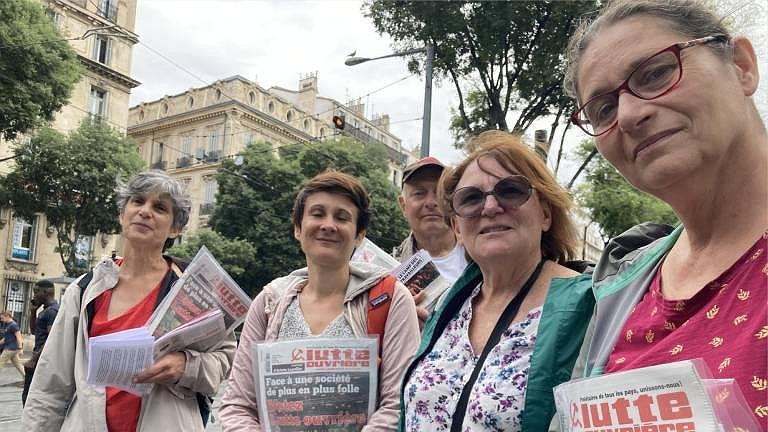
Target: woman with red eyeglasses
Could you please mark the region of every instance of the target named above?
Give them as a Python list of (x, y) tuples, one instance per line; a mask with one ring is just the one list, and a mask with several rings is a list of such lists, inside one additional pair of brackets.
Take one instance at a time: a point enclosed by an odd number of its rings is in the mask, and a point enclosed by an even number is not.
[(500, 131), (487, 131), (474, 138), (477, 149), (455, 168), (444, 170), (438, 189), (439, 202), (472, 260), (425, 325), (421, 345), (405, 375), (400, 429), (410, 431), (546, 431), (555, 412), (552, 388), (570, 378), (594, 305), (590, 277), (565, 266), (566, 261), (575, 255), (576, 236), (569, 212), (571, 201), (568, 194), (555, 180), (542, 160), (516, 136)]
[(571, 38), (566, 86), (580, 105), (571, 120), (594, 138), (599, 152), (635, 187), (661, 199), (672, 207), (682, 223), (676, 228), (651, 224), (639, 225), (611, 241), (595, 271), (594, 285), (597, 307), (585, 362), (588, 376), (702, 357), (716, 378), (734, 378), (763, 428), (768, 428), (768, 401), (764, 383), (768, 375), (768, 314), (768, 134), (752, 97), (757, 90), (759, 76), (754, 49), (747, 38), (730, 36), (721, 19), (701, 3), (692, 1), (633, 0), (610, 3), (593, 22), (584, 24)]

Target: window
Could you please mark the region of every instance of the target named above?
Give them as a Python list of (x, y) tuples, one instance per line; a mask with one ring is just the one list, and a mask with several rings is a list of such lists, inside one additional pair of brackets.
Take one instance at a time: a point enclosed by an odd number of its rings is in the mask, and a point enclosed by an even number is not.
[(98, 13), (102, 16), (113, 21), (116, 19), (117, 11), (117, 6), (118, 0), (100, 0), (98, 6)]
[(303, 128), (305, 131), (309, 130), (309, 126), (310, 126), (309, 120), (307, 120), (305, 119), (303, 123)]
[(212, 153), (218, 150), (219, 150), (219, 138), (218, 131), (214, 130), (213, 130), (209, 132), (208, 139), (208, 151)]
[(163, 103), (162, 108), (162, 110), (163, 114), (167, 114), (169, 110), (169, 107), (167, 103)]
[(249, 98), (249, 102), (250, 104), (254, 104), (256, 100), (256, 96), (254, 92), (250, 91), (248, 96)]
[(216, 89), (215, 93), (215, 97), (217, 101), (221, 99), (222, 93), (220, 89)]
[(46, 16), (48, 16), (57, 28), (61, 28), (63, 20), (63, 15), (52, 9), (46, 9), (45, 12)]
[(162, 142), (154, 142), (152, 148), (152, 162), (154, 163), (162, 161), (163, 159), (164, 146)]
[(181, 150), (182, 156), (187, 156), (191, 155), (192, 143), (192, 137), (190, 136), (183, 136), (181, 142)]
[(189, 96), (187, 102), (188, 100), (188, 105), (189, 107), (193, 107), (194, 105), (194, 98), (191, 96)]
[(94, 39), (93, 60), (103, 64), (108, 64), (110, 59), (111, 44), (111, 40), (107, 36), (101, 35), (96, 35)]
[(216, 180), (212, 179), (204, 179), (203, 196), (202, 200), (203, 204), (211, 204), (215, 203), (215, 197), (217, 192), (218, 186)]
[(320, 136), (321, 138), (325, 136), (326, 132), (326, 129), (324, 128), (320, 128)]
[(289, 110), (286, 114), (286, 119), (289, 123), (290, 122), (293, 120), (293, 112)]
[(275, 107), (274, 102), (270, 101), (268, 104), (268, 111), (269, 113), (273, 113), (275, 109)]
[(94, 86), (91, 87), (89, 106), (89, 112), (92, 117), (97, 117), (97, 118), (106, 116), (106, 103), (107, 93), (106, 91)]
[(139, 113), (139, 121), (143, 121), (144, 119), (145, 113), (142, 109)]
[(25, 219), (17, 217), (14, 221), (14, 225), (12, 251), (11, 256), (14, 258), (22, 260), (31, 261), (34, 255), (35, 237), (35, 232), (36, 224), (34, 219), (31, 223)]
[(248, 132), (246, 132), (243, 136), (243, 142), (244, 146), (248, 146), (254, 143), (255, 139), (255, 135), (252, 130)]

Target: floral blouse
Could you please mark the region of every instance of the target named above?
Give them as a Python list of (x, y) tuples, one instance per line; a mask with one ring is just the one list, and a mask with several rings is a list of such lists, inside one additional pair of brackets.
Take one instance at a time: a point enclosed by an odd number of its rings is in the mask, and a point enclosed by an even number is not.
[[(479, 293), (480, 285), (478, 285), (436, 342), (431, 352), (417, 365), (405, 386), (405, 431), (450, 431), (451, 421), (462, 390), (471, 375), (479, 356), (474, 353), (469, 338), (469, 325), (472, 318), (472, 299)], [(538, 307), (530, 311), (522, 321), (511, 324), (501, 337), (499, 342), (491, 351), (472, 389), (461, 431), (519, 431), (524, 404), (528, 373), (542, 307)]]

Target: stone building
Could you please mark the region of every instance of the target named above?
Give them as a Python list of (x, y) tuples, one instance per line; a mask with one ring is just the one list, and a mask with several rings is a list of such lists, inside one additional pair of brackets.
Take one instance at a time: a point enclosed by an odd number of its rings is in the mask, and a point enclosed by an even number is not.
[(302, 145), (338, 133), (332, 122), (333, 116), (345, 117), (346, 126), (342, 133), (355, 137), (364, 142), (382, 142), (389, 151), (391, 176), (395, 184), (399, 181), (404, 164), (413, 156), (402, 148), (401, 140), (388, 130), (389, 117), (384, 115), (372, 120), (366, 118), (360, 105), (345, 105), (317, 94), (317, 75), (311, 74), (300, 80), (298, 92), (275, 87), (265, 89), (255, 82), (238, 75), (223, 79), (201, 88), (193, 88), (182, 93), (139, 104), (130, 108), (127, 134), (137, 142), (142, 156), (152, 168), (165, 170), (186, 184), (194, 202), (187, 233), (205, 226), (214, 209), (217, 186), (215, 176), (220, 167), (222, 158), (233, 157), (251, 143), (261, 141), (271, 143), (274, 149), (286, 145)]
[[(38, 0), (61, 33), (62, 38), (83, 38), (69, 41), (76, 52), (84, 74), (73, 90), (69, 102), (56, 116), (52, 126), (63, 133), (78, 127), (81, 120), (89, 116), (97, 116), (119, 130), (126, 131), (130, 90), (140, 84), (130, 76), (133, 45), (139, 41), (134, 32), (137, 0)], [(24, 332), (28, 330), (29, 301), (34, 283), (41, 278), (53, 278), (63, 283), (64, 268), (59, 255), (55, 250), (57, 243), (54, 229), (48, 226), (44, 217), (40, 215), (31, 220), (16, 218), (10, 208), (0, 208), (0, 309), (11, 311)], [(78, 258), (92, 264), (102, 256), (110, 253), (115, 246), (115, 236), (101, 234), (93, 237), (82, 238), (78, 245)], [(13, 143), (0, 142), (0, 158), (10, 156)], [(0, 163), (0, 175), (13, 169), (12, 161)], [(30, 139), (23, 136), (18, 140)], [(57, 283), (57, 288), (65, 286)]]

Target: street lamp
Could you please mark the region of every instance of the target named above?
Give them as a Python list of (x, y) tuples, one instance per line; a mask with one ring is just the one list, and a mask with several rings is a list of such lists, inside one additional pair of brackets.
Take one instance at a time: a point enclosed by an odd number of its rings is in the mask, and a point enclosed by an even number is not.
[(434, 49), (432, 45), (427, 43), (425, 47), (411, 49), (373, 58), (357, 57), (353, 55), (348, 57), (345, 61), (345, 65), (352, 66), (369, 61), (387, 58), (404, 56), (413, 54), (422, 53), (426, 53), (425, 78), (424, 107), (423, 114), (422, 139), (421, 146), (421, 157), (429, 156), (430, 131), (431, 119), (432, 78), (433, 72)]

